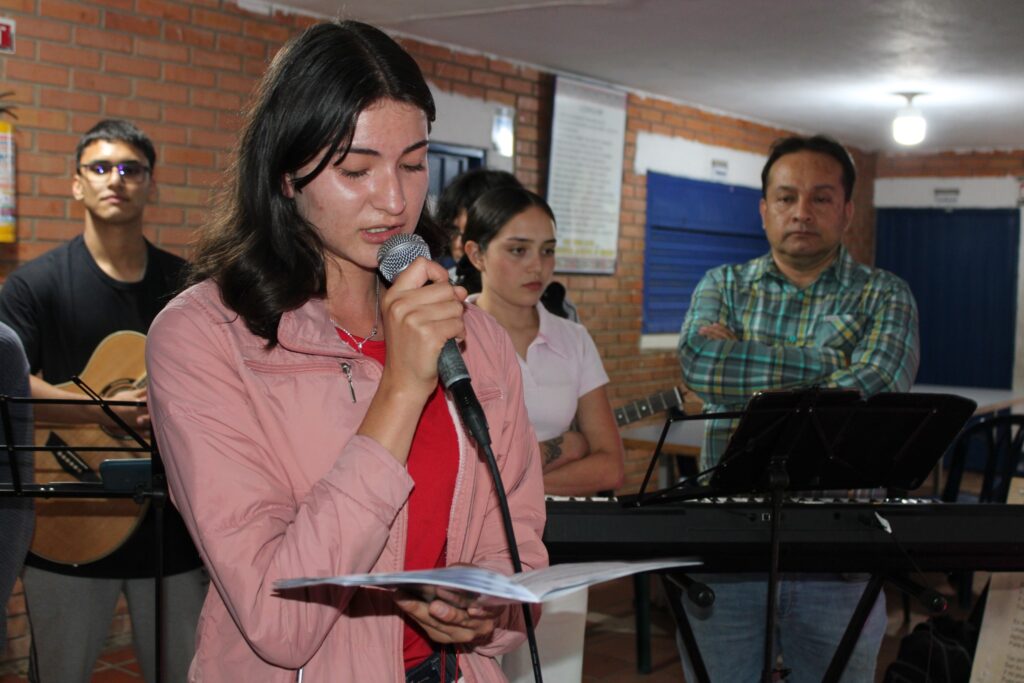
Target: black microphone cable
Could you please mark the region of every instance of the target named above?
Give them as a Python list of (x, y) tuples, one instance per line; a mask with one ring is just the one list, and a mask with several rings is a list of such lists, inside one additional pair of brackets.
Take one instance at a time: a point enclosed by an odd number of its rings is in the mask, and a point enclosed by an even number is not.
[[(450, 394), (464, 424), (476, 442), (488, 466), (495, 488), (514, 571), (519, 574), (523, 571), (505, 490), (491, 445), (491, 439), (485, 415), (472, 387), (468, 371), (454, 339), (448, 339), (444, 346), (438, 360), (438, 373), (441, 383)], [(431, 258), (428, 245), (418, 234), (399, 234), (390, 238), (382, 244), (378, 254), (379, 269), (385, 280), (390, 283), (418, 257)], [(528, 603), (521, 603), (529, 646), (535, 682), (543, 683), (532, 613)]]

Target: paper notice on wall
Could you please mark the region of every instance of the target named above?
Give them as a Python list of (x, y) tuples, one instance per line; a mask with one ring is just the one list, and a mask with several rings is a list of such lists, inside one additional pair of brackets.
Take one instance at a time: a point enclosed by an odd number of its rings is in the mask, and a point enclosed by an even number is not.
[(13, 128), (11, 124), (6, 121), (0, 120), (0, 243), (10, 243), (16, 241), (16, 191), (15, 168), (15, 150)]
[(614, 274), (617, 255), (626, 115), (626, 93), (575, 80), (558, 77), (555, 90), (547, 199), (556, 217), (557, 227), (556, 271)]
[[(980, 633), (972, 668), (970, 683), (1024, 683), (1024, 573), (994, 573), (992, 576)], [(1013, 478), (1007, 503), (1024, 505), (1024, 478)]]

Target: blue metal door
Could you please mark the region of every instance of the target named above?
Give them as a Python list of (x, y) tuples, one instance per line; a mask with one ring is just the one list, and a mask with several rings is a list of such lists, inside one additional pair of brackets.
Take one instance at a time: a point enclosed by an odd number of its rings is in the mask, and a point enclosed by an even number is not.
[(1012, 384), (1017, 304), (1019, 231), (1020, 215), (1017, 209), (881, 209), (877, 211), (876, 265), (896, 273), (909, 283), (919, 308), (922, 354), (917, 383), (1010, 389)]

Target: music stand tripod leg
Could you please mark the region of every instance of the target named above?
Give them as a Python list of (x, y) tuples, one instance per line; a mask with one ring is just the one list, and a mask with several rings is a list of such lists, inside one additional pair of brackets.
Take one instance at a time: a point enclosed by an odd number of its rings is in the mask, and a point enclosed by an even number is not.
[(838, 683), (847, 664), (858, 639), (883, 586), (885, 576), (881, 574), (872, 574), (856, 607), (821, 683)]
[(155, 634), (155, 683), (163, 683), (164, 646), (165, 629), (164, 620), (165, 607), (164, 582), (164, 539), (165, 507), (167, 499), (166, 479), (163, 473), (163, 467), (157, 450), (154, 445), (150, 453), (153, 470), (151, 477), (149, 495), (151, 499), (154, 513), (154, 597), (155, 611), (154, 616)]
[(163, 676), (163, 668), (164, 650), (163, 646), (164, 634), (163, 616), (164, 612), (163, 569), (163, 528), (164, 520), (163, 497), (160, 493), (153, 496), (154, 508), (154, 518), (156, 531), (154, 535), (154, 543), (157, 548), (155, 555), (154, 591), (155, 609), (154, 619), (155, 629), (154, 637), (156, 641), (155, 656), (156, 677), (154, 683), (161, 683)]

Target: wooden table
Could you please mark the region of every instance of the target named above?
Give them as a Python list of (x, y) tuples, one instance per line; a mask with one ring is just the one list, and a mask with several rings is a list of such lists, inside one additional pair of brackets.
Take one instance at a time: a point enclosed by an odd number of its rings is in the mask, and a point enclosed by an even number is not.
[[(673, 422), (666, 437), (660, 459), (656, 484), (658, 488), (663, 488), (676, 479), (677, 473), (690, 470), (698, 463), (703, 441), (705, 420), (684, 420)], [(664, 426), (664, 419), (650, 423), (621, 430), (624, 448), (644, 450), (649, 457), (653, 455)], [(692, 458), (693, 467), (676, 466), (676, 458)]]
[(1001, 389), (919, 384), (912, 387), (911, 392), (921, 393), (954, 394), (973, 400), (978, 404), (974, 415), (984, 415), (998, 412), (1015, 406), (1024, 405), (1024, 391), (1017, 391)]
[[(664, 446), (664, 451), (669, 454), (680, 455), (699, 455), (703, 441), (704, 427), (705, 420), (686, 420), (674, 422), (670, 427)], [(656, 446), (664, 425), (664, 420), (643, 425), (622, 429), (621, 434), (625, 448), (645, 449), (652, 451)]]

